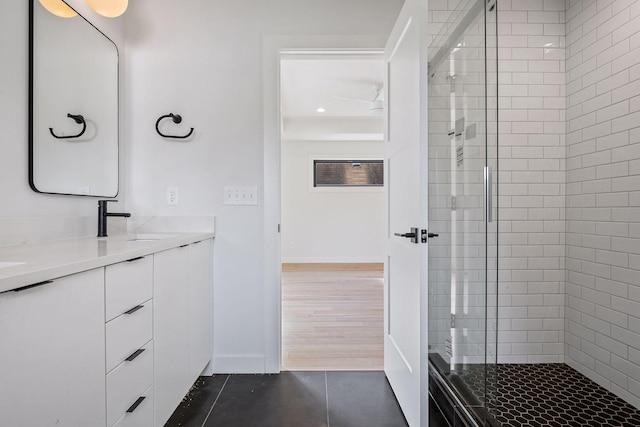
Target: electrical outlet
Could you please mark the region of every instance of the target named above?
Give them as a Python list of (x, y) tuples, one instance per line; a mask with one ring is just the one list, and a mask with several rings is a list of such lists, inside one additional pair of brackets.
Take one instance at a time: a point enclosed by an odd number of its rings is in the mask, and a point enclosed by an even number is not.
[(255, 186), (244, 187), (230, 186), (224, 186), (224, 205), (258, 205), (257, 196), (257, 187)]
[(166, 201), (167, 205), (178, 205), (178, 187), (172, 186), (168, 186), (166, 192)]

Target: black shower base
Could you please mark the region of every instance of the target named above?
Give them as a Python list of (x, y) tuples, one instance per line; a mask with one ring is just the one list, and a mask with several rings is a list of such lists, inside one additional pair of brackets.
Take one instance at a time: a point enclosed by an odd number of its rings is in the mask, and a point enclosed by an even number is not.
[[(629, 404), (565, 364), (502, 364), (485, 366), (481, 365), (467, 365), (454, 371), (447, 371), (446, 366), (438, 355), (430, 355), (431, 369), (436, 369), (447, 384), (447, 392), (452, 389), (457, 393), (459, 399), (478, 425), (506, 427), (551, 427), (559, 426), (640, 427), (640, 410)], [(486, 391), (488, 398), (486, 418), (482, 406)], [(489, 379), (485, 390), (485, 377)]]

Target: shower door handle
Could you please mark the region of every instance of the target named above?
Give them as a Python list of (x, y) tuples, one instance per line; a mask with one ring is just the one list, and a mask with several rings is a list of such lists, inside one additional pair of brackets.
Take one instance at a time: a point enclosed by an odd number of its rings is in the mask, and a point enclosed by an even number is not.
[(408, 238), (411, 239), (412, 243), (419, 243), (418, 230), (418, 228), (416, 228), (412, 227), (410, 232), (408, 233), (394, 233), (395, 236)]
[(489, 166), (485, 166), (484, 169), (484, 220), (487, 224), (493, 222), (492, 213), (492, 168)]

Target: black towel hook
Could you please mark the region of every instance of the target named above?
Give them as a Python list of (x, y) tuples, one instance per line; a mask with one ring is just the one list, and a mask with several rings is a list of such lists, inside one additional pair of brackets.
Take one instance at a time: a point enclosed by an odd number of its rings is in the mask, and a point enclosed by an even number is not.
[(83, 135), (86, 129), (86, 123), (84, 117), (81, 115), (76, 115), (69, 113), (68, 112), (67, 117), (72, 119), (73, 120), (78, 124), (82, 124), (83, 126), (82, 130), (77, 134), (76, 135), (64, 136), (59, 136), (54, 133), (53, 128), (50, 127), (49, 129), (52, 136), (58, 139), (64, 139), (77, 138)]
[(191, 127), (189, 132), (185, 135), (180, 136), (178, 135), (167, 135), (162, 133), (159, 129), (159, 125), (160, 121), (166, 118), (172, 118), (173, 122), (177, 124), (181, 123), (182, 119), (181, 115), (177, 114), (170, 113), (165, 115), (160, 116), (156, 122), (156, 130), (159, 135), (166, 138), (171, 138), (184, 139), (190, 137), (193, 132), (195, 128)]

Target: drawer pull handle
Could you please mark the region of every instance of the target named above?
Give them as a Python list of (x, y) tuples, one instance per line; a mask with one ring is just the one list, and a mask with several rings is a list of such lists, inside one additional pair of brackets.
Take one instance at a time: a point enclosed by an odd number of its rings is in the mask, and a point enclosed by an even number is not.
[(48, 284), (53, 283), (53, 281), (49, 280), (50, 281), (45, 281), (29, 285), (13, 289), (14, 292), (19, 292), (30, 289)]
[(125, 311), (124, 314), (132, 314), (141, 309), (144, 308), (144, 305), (139, 305), (134, 307), (129, 310)]
[(145, 399), (146, 398), (145, 396), (141, 396), (135, 401), (132, 406), (128, 408), (126, 412), (129, 413), (133, 413), (137, 408)]
[(138, 349), (128, 357), (125, 360), (125, 361), (130, 362), (137, 358), (137, 357), (145, 351), (145, 349)]
[(140, 257), (133, 258), (126, 261), (127, 262), (132, 262), (146, 258), (144, 256), (140, 256)]
[(189, 244), (186, 244), (179, 246), (179, 248), (184, 248), (189, 246)]

